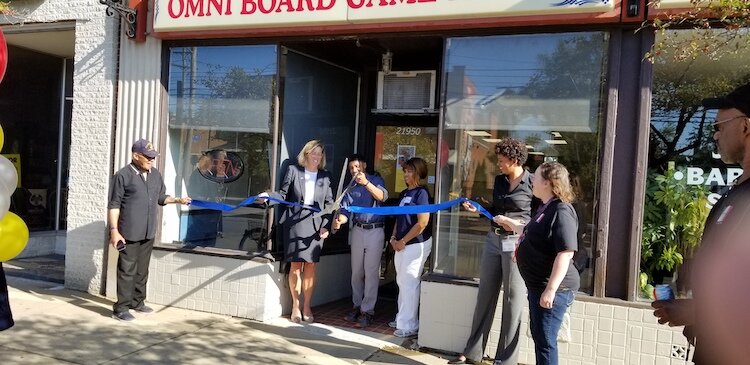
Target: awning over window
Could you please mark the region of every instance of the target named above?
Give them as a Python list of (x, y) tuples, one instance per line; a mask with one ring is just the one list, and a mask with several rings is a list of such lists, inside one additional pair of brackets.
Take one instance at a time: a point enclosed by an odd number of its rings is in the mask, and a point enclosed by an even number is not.
[(595, 133), (597, 121), (592, 118), (591, 101), (587, 99), (536, 99), (514, 96), (505, 96), (496, 94), (490, 96), (476, 95), (463, 98), (448, 100), (446, 110), (446, 129), (498, 130), (521, 131), (558, 131)]
[[(244, 99), (192, 99), (177, 96), (171, 106), (170, 128), (182, 129), (217, 130), (222, 131), (260, 133), (270, 133), (271, 113), (271, 106), (268, 100)], [(190, 104), (194, 110), (186, 110)]]

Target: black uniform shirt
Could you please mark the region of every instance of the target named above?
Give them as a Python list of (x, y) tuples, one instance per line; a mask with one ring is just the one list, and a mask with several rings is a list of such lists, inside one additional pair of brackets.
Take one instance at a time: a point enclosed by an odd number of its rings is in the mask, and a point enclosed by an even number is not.
[[(500, 174), (495, 177), (493, 192), (493, 200), (490, 212), (493, 216), (501, 214), (514, 219), (520, 219), (527, 223), (530, 219), (533, 195), (532, 192), (531, 175), (528, 171), (524, 171), (516, 188), (510, 192), (510, 182), (507, 176)], [(491, 227), (505, 229), (493, 221)]]
[(157, 205), (165, 205), (166, 189), (162, 176), (155, 168), (151, 168), (144, 181), (144, 176), (131, 163), (115, 173), (112, 179), (108, 209), (120, 209), (118, 225), (118, 231), (127, 241), (138, 241), (154, 238), (156, 233)]
[[(577, 239), (578, 223), (577, 214), (571, 204), (562, 202), (558, 199), (554, 199), (540, 209), (526, 226), (517, 251), (517, 261), (520, 273), (530, 290), (544, 290), (548, 283), (556, 256), (560, 252), (570, 250), (577, 251), (578, 247)], [(567, 272), (558, 289), (568, 289), (578, 291), (580, 284), (580, 278), (578, 272), (571, 261)]]

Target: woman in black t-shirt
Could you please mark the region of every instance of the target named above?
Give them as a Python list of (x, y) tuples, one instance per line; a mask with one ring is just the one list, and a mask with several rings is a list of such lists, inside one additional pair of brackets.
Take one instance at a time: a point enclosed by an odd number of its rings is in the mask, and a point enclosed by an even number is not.
[[(398, 337), (409, 337), (417, 334), (419, 325), (418, 314), (420, 291), (421, 284), (420, 279), (425, 262), (431, 251), (432, 241), (431, 236), (430, 213), (420, 213), (418, 214), (405, 214), (396, 216), (396, 221), (390, 243), (395, 252), (394, 261), (396, 272), (396, 281), (399, 287), (398, 308), (396, 319), (393, 324), (396, 329), (393, 334)], [(420, 184), (427, 176), (428, 171), (426, 162), (420, 158), (416, 157), (410, 159), (403, 164), (404, 181), (408, 188), (400, 193), (400, 206), (426, 205), (430, 203), (429, 191)]]
[[(535, 343), (536, 365), (558, 365), (557, 338), (565, 312), (572, 303), (576, 292), (579, 288), (579, 274), (572, 262), (573, 255), (578, 249), (577, 239), (578, 221), (576, 213), (571, 204), (574, 198), (567, 169), (559, 162), (545, 162), (536, 171), (532, 180), (534, 195), (544, 203), (525, 227), (516, 254), (518, 266), (528, 291), (530, 326), (532, 337)], [(500, 222), (508, 218), (499, 218)]]

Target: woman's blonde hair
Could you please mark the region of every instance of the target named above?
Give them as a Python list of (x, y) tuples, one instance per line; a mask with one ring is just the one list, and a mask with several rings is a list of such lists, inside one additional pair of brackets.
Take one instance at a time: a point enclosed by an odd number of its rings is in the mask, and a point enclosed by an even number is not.
[(322, 157), (318, 167), (319, 170), (324, 170), (326, 163), (326, 159), (325, 148), (320, 140), (310, 140), (304, 145), (302, 149), (297, 156), (297, 161), (299, 165), (304, 167), (306, 162), (306, 157), (311, 151), (317, 147), (321, 147)]
[(572, 203), (575, 199), (575, 195), (571, 186), (569, 173), (567, 169), (562, 163), (552, 161), (554, 162), (545, 162), (539, 166), (540, 173), (542, 178), (550, 183), (554, 195), (562, 201), (568, 203)]

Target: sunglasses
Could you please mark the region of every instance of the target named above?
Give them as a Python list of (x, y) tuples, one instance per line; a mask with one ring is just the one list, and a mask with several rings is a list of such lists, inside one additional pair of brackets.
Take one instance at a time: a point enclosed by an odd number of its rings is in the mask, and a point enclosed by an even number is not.
[(715, 132), (719, 132), (720, 130), (719, 125), (726, 122), (741, 118), (749, 118), (745, 115), (738, 115), (740, 116), (736, 116), (721, 120), (715, 120), (712, 124), (714, 133)]
[(144, 154), (139, 154), (147, 160), (149, 161), (153, 161), (155, 158), (156, 157), (151, 157), (147, 156)]

